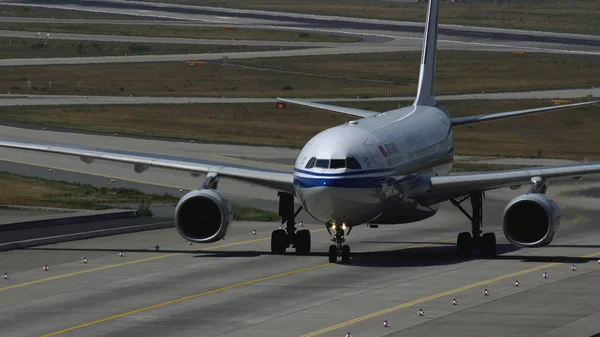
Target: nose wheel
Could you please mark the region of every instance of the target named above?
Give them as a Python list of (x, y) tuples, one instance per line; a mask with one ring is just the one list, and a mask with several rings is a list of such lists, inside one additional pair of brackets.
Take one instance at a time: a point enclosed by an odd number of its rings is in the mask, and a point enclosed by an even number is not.
[(350, 249), (349, 245), (344, 245), (345, 241), (345, 229), (344, 231), (345, 226), (337, 228), (333, 224), (330, 228), (335, 229), (336, 232), (332, 239), (332, 241), (336, 244), (330, 245), (328, 255), (330, 263), (337, 263), (338, 256), (341, 256), (341, 263), (350, 263)]

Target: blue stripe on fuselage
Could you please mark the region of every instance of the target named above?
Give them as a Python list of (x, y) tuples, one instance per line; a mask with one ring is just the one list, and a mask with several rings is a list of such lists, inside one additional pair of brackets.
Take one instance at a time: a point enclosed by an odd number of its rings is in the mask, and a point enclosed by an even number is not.
[(334, 178), (334, 179), (323, 177), (302, 177), (294, 176), (294, 186), (301, 188), (328, 187), (347, 188), (378, 188), (387, 180), (387, 176), (373, 177), (347, 178)]

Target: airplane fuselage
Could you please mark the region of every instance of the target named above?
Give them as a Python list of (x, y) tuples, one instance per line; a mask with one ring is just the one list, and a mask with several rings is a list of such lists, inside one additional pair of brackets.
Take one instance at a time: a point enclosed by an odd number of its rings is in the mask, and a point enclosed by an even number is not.
[(296, 195), (307, 212), (318, 221), (354, 226), (366, 223), (379, 224), (394, 224), (420, 221), (433, 215), (438, 211), (435, 206), (424, 207), (407, 197), (417, 177), (425, 175), (447, 175), (452, 167), (454, 151), (454, 142), (450, 116), (446, 111), (437, 107), (421, 106), (410, 106), (361, 119), (328, 129), (318, 134), (307, 143), (298, 156), (294, 169), (294, 184)]

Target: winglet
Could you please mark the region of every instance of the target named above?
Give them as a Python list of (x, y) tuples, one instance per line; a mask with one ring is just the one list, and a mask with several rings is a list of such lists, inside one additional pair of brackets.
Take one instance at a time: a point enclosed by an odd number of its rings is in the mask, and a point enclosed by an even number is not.
[(419, 78), (417, 95), (413, 105), (417, 106), (418, 105), (433, 106), (437, 105), (435, 98), (435, 72), (438, 24), (438, 14), (439, 0), (429, 0), (428, 10), (425, 28), (422, 51)]

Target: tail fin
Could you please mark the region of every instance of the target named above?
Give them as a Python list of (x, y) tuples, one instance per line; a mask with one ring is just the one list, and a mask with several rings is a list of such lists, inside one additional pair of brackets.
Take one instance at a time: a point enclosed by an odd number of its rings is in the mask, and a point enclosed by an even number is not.
[(428, 10), (425, 28), (422, 51), (419, 78), (417, 95), (413, 105), (420, 105), (433, 106), (437, 105), (435, 98), (435, 72), (436, 56), (437, 40), (438, 26), (437, 22), (438, 18), (438, 14), (439, 0), (429, 0)]

